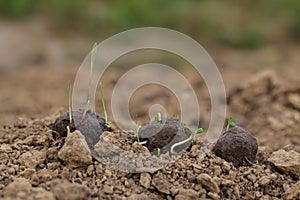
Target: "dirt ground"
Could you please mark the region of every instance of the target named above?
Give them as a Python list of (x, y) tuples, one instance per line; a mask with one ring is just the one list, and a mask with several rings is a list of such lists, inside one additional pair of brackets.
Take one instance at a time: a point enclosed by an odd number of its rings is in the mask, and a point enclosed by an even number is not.
[[(293, 46), (281, 49), (271, 47), (255, 52), (238, 52), (229, 50), (222, 54), (222, 50), (215, 50), (213, 56), (220, 68), (226, 88), (228, 106), (227, 111), (227, 116), (233, 116), (237, 124), (251, 132), (257, 139), (259, 148), (256, 161), (250, 166), (234, 167), (232, 163), (226, 161), (210, 153), (204, 157), (199, 156), (200, 148), (203, 142), (202, 137), (196, 137), (194, 144), (176, 161), (159, 170), (151, 172), (135, 173), (120, 172), (102, 163), (87, 152), (81, 152), (80, 162), (71, 160), (70, 156), (63, 156), (64, 144), (72, 145), (72, 141), (65, 138), (65, 143), (61, 143), (55, 139), (49, 126), (62, 113), (67, 111), (67, 80), (74, 80), (77, 68), (73, 66), (61, 67), (52, 67), (48, 64), (23, 67), (10, 71), (2, 71), (0, 78), (0, 120), (1, 124), (0, 135), (0, 197), (6, 199), (153, 199), (300, 199), (299, 165), (300, 139), (300, 116), (299, 47)], [(139, 92), (134, 97), (132, 111), (134, 118), (141, 124), (149, 122), (148, 113), (149, 106), (154, 102), (163, 104), (171, 115), (176, 116), (180, 110), (176, 106), (176, 99), (161, 88), (147, 88), (147, 93)], [(202, 79), (190, 71), (184, 71), (196, 91), (201, 91), (200, 106), (206, 109), (202, 109), (200, 124), (204, 129), (208, 127), (210, 116), (210, 108), (209, 95)], [(111, 132), (106, 132), (107, 136), (116, 144), (129, 151), (140, 151), (145, 149), (134, 144), (129, 133), (124, 130), (115, 129)], [(273, 160), (277, 149), (297, 156), (292, 168), (279, 168)], [(103, 81), (106, 102), (109, 102), (111, 90), (115, 82), (121, 74), (122, 70), (110, 70)], [(78, 133), (74, 132), (71, 136), (78, 140)], [(109, 118), (111, 111), (108, 106)], [(100, 109), (96, 112), (102, 113)]]

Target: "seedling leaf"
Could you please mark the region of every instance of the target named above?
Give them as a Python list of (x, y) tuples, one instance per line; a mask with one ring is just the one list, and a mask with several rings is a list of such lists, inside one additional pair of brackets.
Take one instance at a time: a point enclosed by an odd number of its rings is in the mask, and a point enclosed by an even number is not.
[(227, 131), (228, 131), (230, 127), (230, 126), (234, 126), (232, 127), (236, 126), (236, 124), (231, 116), (230, 118), (229, 116), (227, 125), (226, 130)]
[(82, 123), (83, 123), (87, 112), (90, 106), (90, 98), (91, 84), (93, 72), (94, 64), (96, 58), (97, 50), (97, 43), (95, 43), (92, 50), (91, 54), (91, 58), (90, 73), (89, 81), (88, 86), (88, 93), (86, 102), (84, 112), (82, 118)]
[(200, 128), (196, 130), (195, 133), (195, 134), (199, 134), (203, 132), (204, 131), (203, 128)]

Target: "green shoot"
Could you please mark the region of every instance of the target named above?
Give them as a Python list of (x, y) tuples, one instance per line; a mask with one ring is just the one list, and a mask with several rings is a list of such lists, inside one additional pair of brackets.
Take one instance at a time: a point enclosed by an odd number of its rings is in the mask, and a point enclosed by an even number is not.
[(99, 88), (100, 92), (100, 96), (102, 104), (103, 112), (104, 112), (105, 124), (107, 127), (110, 127), (108, 120), (106, 109), (104, 100), (104, 96), (103, 91), (102, 84), (101, 82)]
[(137, 141), (139, 144), (143, 145), (147, 143), (149, 141), (146, 140), (141, 142), (139, 138), (139, 134), (138, 136), (140, 130), (142, 126), (140, 124), (137, 128), (135, 135), (133, 135), (133, 140)]
[(234, 126), (232, 127), (236, 126), (236, 123), (234, 121), (232, 117), (229, 117), (226, 129), (227, 132), (229, 130), (230, 126)]
[(149, 141), (146, 140), (142, 142), (139, 142), (139, 144), (143, 145), (147, 143)]
[(84, 112), (82, 118), (82, 123), (83, 123), (87, 112), (90, 106), (90, 94), (92, 77), (93, 73), (94, 63), (96, 58), (97, 50), (97, 43), (95, 43), (92, 50), (91, 54), (91, 58), (90, 73), (88, 87), (88, 93), (86, 102)]
[(69, 80), (68, 82), (68, 101), (69, 115), (69, 120), (71, 124), (72, 122), (72, 115), (71, 100), (71, 84)]
[(142, 126), (140, 124), (137, 128), (136, 132), (133, 136), (133, 140), (140, 142), (139, 139), (139, 138), (138, 134)]
[(194, 136), (203, 132), (203, 128), (200, 128), (198, 129), (194, 132), (192, 132), (190, 128), (188, 126), (184, 126), (184, 128), (189, 130), (191, 134), (188, 138), (184, 140), (179, 142), (172, 145), (170, 150), (172, 154), (176, 153), (174, 152), (174, 148), (188, 142), (193, 141)]
[(67, 136), (71, 135), (70, 134), (70, 128), (71, 127), (67, 126)]
[(159, 149), (158, 147), (153, 150), (157, 151), (157, 155), (160, 156), (161, 151), (160, 153), (160, 147)]
[(161, 113), (159, 111), (155, 117), (155, 121), (162, 121)]

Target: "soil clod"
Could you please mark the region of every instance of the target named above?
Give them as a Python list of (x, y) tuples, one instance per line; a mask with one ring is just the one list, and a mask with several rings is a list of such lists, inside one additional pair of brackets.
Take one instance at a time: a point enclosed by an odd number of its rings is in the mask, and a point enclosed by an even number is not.
[(107, 127), (106, 122), (105, 124), (105, 119), (95, 113), (94, 113), (89, 110), (87, 111), (85, 116), (84, 123), (82, 123), (82, 118), (84, 111), (83, 109), (78, 109), (80, 110), (74, 111), (72, 113), (73, 122), (71, 124), (69, 118), (69, 113), (67, 112), (59, 116), (51, 126), (53, 133), (54, 138), (62, 137), (66, 137), (67, 135), (67, 126), (69, 126), (71, 132), (78, 130), (84, 135), (86, 140), (89, 147), (89, 148), (93, 149), (94, 146), (99, 140), (100, 135), (105, 131), (109, 131), (111, 127)]
[(235, 167), (251, 165), (254, 163), (258, 149), (258, 146), (257, 141), (251, 133), (238, 126), (234, 126), (227, 131), (222, 135), (220, 137), (215, 145), (213, 149), (213, 152), (218, 156), (224, 159), (229, 162), (233, 163)]
[[(164, 153), (170, 150), (171, 146), (176, 143), (184, 140), (188, 138), (191, 134), (189, 130), (184, 128), (185, 124), (179, 121), (178, 119), (174, 118), (165, 118), (160, 121), (154, 121), (142, 127), (139, 132), (139, 137), (141, 141), (143, 141), (147, 140), (147, 143), (145, 145), (151, 152), (157, 150), (155, 149), (159, 148), (161, 153)], [(191, 143), (192, 142), (188, 142), (176, 148), (175, 151), (178, 152), (188, 147)]]

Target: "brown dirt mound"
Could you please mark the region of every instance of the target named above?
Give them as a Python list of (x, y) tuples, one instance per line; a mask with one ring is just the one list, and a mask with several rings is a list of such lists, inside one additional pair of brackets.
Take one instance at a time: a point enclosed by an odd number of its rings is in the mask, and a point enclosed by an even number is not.
[[(0, 140), (2, 144), (1, 149), (0, 169), (1, 177), (0, 181), (1, 197), (15, 198), (32, 197), (38, 198), (40, 196), (47, 198), (69, 199), (75, 196), (79, 199), (99, 198), (104, 199), (121, 199), (125, 197), (132, 199), (191, 199), (206, 198), (215, 199), (224, 198), (235, 199), (286, 198), (290, 189), (297, 182), (293, 178), (278, 171), (266, 162), (267, 154), (263, 151), (259, 152), (260, 159), (251, 166), (236, 168), (232, 164), (210, 153), (204, 158), (199, 157), (200, 143), (196, 142), (189, 151), (184, 153), (181, 158), (162, 169), (152, 173), (128, 173), (117, 171), (95, 160), (90, 164), (84, 167), (72, 168), (58, 158), (59, 146), (54, 145), (51, 131), (46, 127), (56, 118), (50, 117), (45, 119), (29, 120), (20, 120), (11, 126), (5, 126), (1, 131)], [(121, 145), (127, 138), (115, 138), (115, 142), (120, 141)], [(132, 150), (132, 145), (128, 144), (124, 147)], [(118, 137), (122, 137), (122, 134), (114, 134)]]

